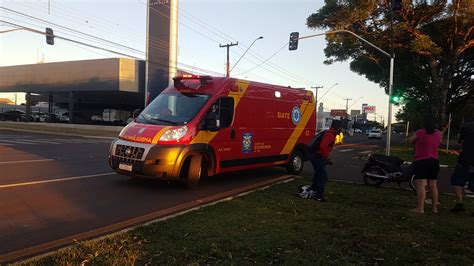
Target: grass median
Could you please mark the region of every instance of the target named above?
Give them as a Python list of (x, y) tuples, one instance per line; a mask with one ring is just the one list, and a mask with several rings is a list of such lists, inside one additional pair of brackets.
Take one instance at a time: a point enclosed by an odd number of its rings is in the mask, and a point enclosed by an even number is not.
[[(299, 198), (295, 196), (296, 187), (307, 182), (307, 180), (297, 180), (292, 182), (276, 185), (266, 190), (256, 192), (163, 221), (140, 227), (125, 233), (120, 233), (98, 240), (82, 242), (48, 256), (27, 262), (31, 264), (57, 265), (89, 263), (94, 264), (195, 264), (320, 264), (333, 263), (376, 264), (380, 263), (395, 264), (444, 264), (471, 265), (474, 260), (474, 219), (469, 213), (451, 214), (446, 210), (453, 205), (453, 197), (444, 195), (440, 197), (442, 203), (439, 215), (430, 214), (429, 209), (425, 215), (418, 215), (407, 212), (415, 206), (415, 195), (410, 191), (334, 182), (329, 184), (327, 195), (330, 202), (324, 203)], [(466, 203), (469, 210), (474, 211), (474, 203), (471, 199)]]

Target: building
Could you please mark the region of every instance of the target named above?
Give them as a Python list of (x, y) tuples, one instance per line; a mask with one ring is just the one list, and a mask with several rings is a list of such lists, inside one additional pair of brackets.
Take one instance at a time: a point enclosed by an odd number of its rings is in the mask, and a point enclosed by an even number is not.
[[(178, 73), (177, 64), (177, 39), (178, 35), (177, 22), (177, 0), (162, 1), (158, 0), (149, 0), (149, 6), (147, 10), (147, 61), (124, 58), (109, 58), (105, 59), (73, 61), (0, 67), (0, 93), (10, 92), (26, 93), (26, 101), (25, 110), (27, 115), (38, 102), (48, 102), (48, 113), (54, 113), (55, 108), (68, 110), (69, 122), (88, 123), (93, 115), (102, 114), (104, 109), (115, 109), (129, 111), (136, 109), (143, 109), (146, 103), (152, 100), (167, 87), (172, 77)], [(163, 48), (152, 44), (157, 41), (170, 44)]]

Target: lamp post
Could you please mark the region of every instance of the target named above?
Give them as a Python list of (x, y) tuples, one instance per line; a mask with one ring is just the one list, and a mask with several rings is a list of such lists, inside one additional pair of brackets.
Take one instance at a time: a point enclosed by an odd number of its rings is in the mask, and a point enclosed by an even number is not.
[(315, 89), (315, 94), (314, 98), (315, 102), (315, 120), (316, 130), (318, 126), (318, 115), (317, 111), (318, 107), (317, 102), (318, 104), (318, 89), (323, 88), (323, 86), (314, 86), (314, 87), (312, 86), (311, 88)]
[(348, 33), (374, 48), (381, 53), (390, 58), (390, 68), (389, 87), (388, 116), (387, 123), (388, 121), (387, 131), (386, 154), (390, 156), (391, 142), (391, 131), (392, 109), (392, 105), (391, 101), (393, 86), (393, 80), (394, 58), (394, 53), (390, 54), (385, 51), (377, 46), (368, 41), (362, 37), (349, 30), (335, 30), (333, 31), (329, 31), (322, 33), (305, 36), (297, 38), (297, 40), (307, 39), (318, 36), (334, 34), (341, 33)]
[(237, 61), (234, 65), (230, 70), (229, 73), (231, 72), (240, 61), (253, 45), (256, 41), (264, 38), (265, 37), (261, 36), (257, 38), (251, 43), (251, 44), (245, 51), (242, 55)]

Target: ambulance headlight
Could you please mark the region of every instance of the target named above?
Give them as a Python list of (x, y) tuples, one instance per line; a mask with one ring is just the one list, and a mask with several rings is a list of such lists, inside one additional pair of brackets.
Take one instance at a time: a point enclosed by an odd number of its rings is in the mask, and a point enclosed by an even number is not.
[(188, 130), (187, 126), (183, 126), (183, 127), (172, 129), (167, 130), (160, 138), (160, 141), (176, 141), (182, 138), (186, 134)]

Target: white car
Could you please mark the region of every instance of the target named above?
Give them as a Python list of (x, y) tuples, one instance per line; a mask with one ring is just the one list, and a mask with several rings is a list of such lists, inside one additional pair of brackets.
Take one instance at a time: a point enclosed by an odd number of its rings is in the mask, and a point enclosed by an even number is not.
[(376, 129), (369, 131), (368, 137), (369, 139), (374, 138), (380, 139), (382, 138), (382, 134), (380, 130)]

